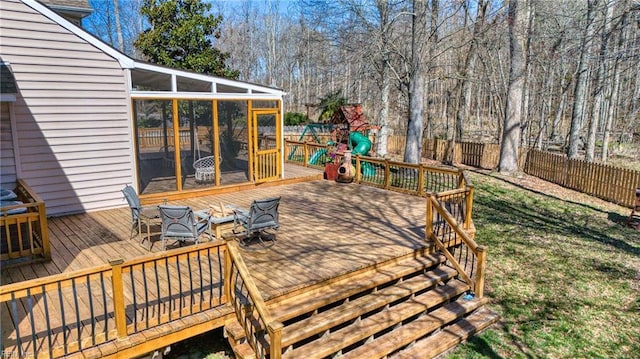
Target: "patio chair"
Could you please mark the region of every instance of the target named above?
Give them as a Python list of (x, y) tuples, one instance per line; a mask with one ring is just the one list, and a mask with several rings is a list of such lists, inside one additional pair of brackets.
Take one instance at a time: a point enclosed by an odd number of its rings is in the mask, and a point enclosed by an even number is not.
[[(140, 202), (139, 198), (135, 189), (129, 185), (126, 185), (122, 190), (125, 198), (131, 210), (132, 218), (132, 225), (130, 239), (132, 239), (136, 229), (136, 227), (141, 246), (143, 243), (146, 238), (151, 244), (150, 231), (150, 225), (158, 221), (159, 217), (157, 206), (147, 206), (143, 207)], [(147, 237), (142, 237), (142, 223), (146, 224), (147, 233)]]
[(182, 206), (160, 205), (158, 208), (161, 220), (161, 232), (160, 239), (162, 242), (162, 249), (166, 250), (166, 243), (167, 239), (173, 239), (177, 241), (182, 245), (186, 242), (192, 242), (198, 245), (200, 236), (207, 231), (210, 239), (208, 240), (212, 241), (212, 236), (209, 230), (209, 218), (203, 218), (197, 222), (192, 209), (188, 206)]
[(265, 233), (268, 230), (277, 230), (279, 227), (279, 221), (278, 208), (281, 197), (275, 197), (258, 200), (254, 200), (251, 205), (248, 211), (234, 209), (234, 223), (233, 232), (242, 247), (247, 247), (249, 243), (253, 238), (257, 239), (260, 245), (266, 248), (273, 246), (275, 243), (275, 232), (269, 235), (269, 244), (265, 243), (266, 238)]

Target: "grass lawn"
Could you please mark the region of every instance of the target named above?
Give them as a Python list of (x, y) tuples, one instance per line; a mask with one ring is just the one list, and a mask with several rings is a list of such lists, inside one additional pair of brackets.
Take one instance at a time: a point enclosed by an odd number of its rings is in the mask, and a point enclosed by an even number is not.
[(623, 225), (630, 210), (597, 200), (591, 201), (585, 196), (572, 191), (559, 191), (552, 195), (526, 189), (492, 175), (469, 173), (476, 188), (473, 217), (477, 229), (476, 242), (488, 246), (487, 284), (485, 293), (492, 299), (490, 307), (502, 316), (501, 322), (448, 354), (447, 358), (640, 358), (640, 233)]

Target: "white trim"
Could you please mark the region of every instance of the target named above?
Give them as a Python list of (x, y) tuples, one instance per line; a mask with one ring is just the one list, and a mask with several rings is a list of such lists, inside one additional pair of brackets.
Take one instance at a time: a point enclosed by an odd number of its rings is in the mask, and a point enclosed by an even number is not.
[(260, 94), (238, 93), (219, 93), (197, 92), (166, 92), (144, 91), (131, 91), (129, 95), (133, 98), (154, 99), (171, 99), (175, 98), (180, 99), (221, 99), (226, 100), (230, 99), (245, 100), (282, 100), (282, 97), (274, 94)]
[(132, 179), (131, 183), (134, 184), (134, 188), (138, 191), (138, 172), (137, 170), (138, 168), (136, 152), (137, 152), (136, 143), (136, 137), (134, 121), (134, 117), (133, 100), (131, 96), (130, 90), (131, 78), (131, 72), (127, 68), (124, 72), (125, 84), (129, 84), (125, 90), (127, 94), (127, 103), (126, 107), (127, 111), (128, 125), (127, 125), (129, 137), (129, 148), (133, 150), (129, 150), (129, 159), (131, 164), (131, 171), (130, 178)]
[(177, 89), (177, 78), (175, 74), (170, 74), (171, 86), (171, 91), (174, 93), (178, 92)]
[(182, 70), (174, 69), (169, 68), (157, 65), (139, 62), (136, 61), (134, 68), (149, 71), (162, 73), (198, 80), (205, 82), (210, 82), (215, 85), (219, 84), (224, 85), (252, 90), (270, 94), (281, 95), (285, 94), (284, 90), (241, 81), (232, 80), (214, 76), (199, 74)]
[(124, 54), (121, 53), (71, 22), (59, 15), (49, 8), (37, 1), (33, 0), (20, 0), (26, 5), (30, 7), (86, 41), (97, 48), (118, 61), (122, 68), (133, 68), (135, 61)]

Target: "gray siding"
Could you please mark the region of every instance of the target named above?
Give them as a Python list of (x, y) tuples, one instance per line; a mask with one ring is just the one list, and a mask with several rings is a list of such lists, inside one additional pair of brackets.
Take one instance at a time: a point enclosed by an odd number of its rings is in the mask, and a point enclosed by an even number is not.
[(120, 190), (128, 183), (132, 183), (133, 169), (128, 109), (129, 101), (125, 83), (125, 74), (118, 62), (89, 43), (19, 1), (1, 0), (0, 5), (0, 39), (2, 60), (10, 64), (18, 86), (18, 95), (14, 107), (16, 122), (17, 142), (20, 152), (21, 177), (45, 200), (50, 215), (96, 210), (124, 205)]
[(7, 102), (0, 102), (0, 183), (1, 188), (12, 190), (16, 187), (16, 173), (15, 158), (11, 131), (10, 112), (10, 104)]

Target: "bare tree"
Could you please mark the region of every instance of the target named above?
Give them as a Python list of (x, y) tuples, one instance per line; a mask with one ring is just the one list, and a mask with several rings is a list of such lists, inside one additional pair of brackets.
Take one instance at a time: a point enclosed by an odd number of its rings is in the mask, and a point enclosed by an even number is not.
[(500, 173), (512, 173), (518, 171), (518, 149), (520, 142), (520, 120), (522, 112), (522, 101), (525, 71), (526, 71), (524, 45), (525, 47), (527, 25), (526, 18), (527, 5), (526, 0), (510, 0), (508, 11), (510, 62), (508, 93), (507, 97), (499, 166)]
[(587, 98), (587, 93), (589, 64), (588, 61), (590, 56), (589, 52), (594, 30), (594, 13), (598, 0), (588, 0), (587, 5), (586, 22), (580, 48), (580, 59), (576, 76), (573, 105), (571, 117), (571, 125), (569, 135), (569, 140), (567, 152), (567, 156), (571, 159), (577, 158), (579, 154), (578, 152), (580, 143), (580, 134), (584, 121), (585, 111), (584, 111)]
[[(410, 163), (420, 163), (421, 159), (422, 141), (422, 134), (424, 122), (424, 109), (425, 71), (423, 53), (424, 36), (426, 24), (426, 0), (413, 0), (412, 29), (411, 54), (411, 74), (409, 88), (409, 117), (406, 135), (406, 144), (404, 156), (404, 161)], [(437, 4), (437, 0), (433, 1)]]
[(118, 49), (122, 52), (124, 52), (124, 40), (122, 28), (120, 20), (120, 10), (119, 1), (117, 0), (113, 0), (114, 9), (115, 27), (118, 43), (117, 41), (118, 47)]

